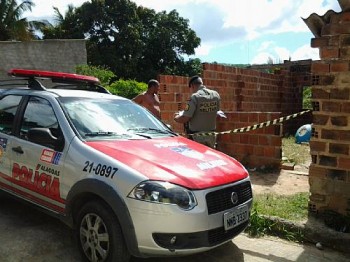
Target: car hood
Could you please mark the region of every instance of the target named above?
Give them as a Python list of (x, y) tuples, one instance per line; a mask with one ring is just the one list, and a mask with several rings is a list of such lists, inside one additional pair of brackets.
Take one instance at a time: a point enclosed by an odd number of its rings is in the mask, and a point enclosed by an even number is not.
[(192, 189), (202, 189), (231, 183), (248, 177), (248, 172), (238, 161), (225, 154), (183, 137), (167, 137), (169, 138), (139, 140), (117, 141), (102, 141), (86, 142), (86, 144), (103, 153), (125, 164), (131, 168), (139, 172), (149, 179), (154, 180), (166, 181)]

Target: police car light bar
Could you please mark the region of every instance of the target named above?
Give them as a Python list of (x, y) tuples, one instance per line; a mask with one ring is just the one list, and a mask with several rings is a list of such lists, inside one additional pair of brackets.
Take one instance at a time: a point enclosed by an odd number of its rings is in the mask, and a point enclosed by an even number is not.
[(44, 78), (48, 78), (58, 80), (82, 82), (85, 82), (94, 84), (98, 84), (100, 83), (99, 79), (91, 76), (80, 75), (76, 74), (59, 72), (47, 71), (36, 70), (18, 69), (12, 69), (7, 73), (10, 75), (17, 77), (23, 77)]

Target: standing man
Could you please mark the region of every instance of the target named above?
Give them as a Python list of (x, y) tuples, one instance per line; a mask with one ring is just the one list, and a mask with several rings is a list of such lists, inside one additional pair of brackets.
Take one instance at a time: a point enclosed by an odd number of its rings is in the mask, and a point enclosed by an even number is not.
[[(179, 123), (188, 124), (188, 128), (187, 133), (189, 135), (198, 133), (203, 132), (210, 132), (215, 131), (216, 127), (216, 121), (217, 113), (220, 109), (220, 95), (216, 91), (209, 89), (203, 85), (202, 77), (195, 76), (190, 79), (189, 83), (189, 87), (192, 94), (189, 101), (186, 106), (185, 110), (181, 113), (179, 112), (175, 114), (174, 120)], [(189, 136), (195, 141), (201, 143), (210, 147), (215, 148), (216, 144), (216, 136), (214, 133), (213, 135), (209, 135), (201, 136), (195, 135)]]
[(151, 79), (148, 83), (148, 90), (138, 95), (132, 99), (133, 101), (149, 110), (151, 113), (159, 119), (161, 119), (160, 110), (160, 101), (158, 95), (159, 87), (160, 85), (158, 81), (154, 79)]

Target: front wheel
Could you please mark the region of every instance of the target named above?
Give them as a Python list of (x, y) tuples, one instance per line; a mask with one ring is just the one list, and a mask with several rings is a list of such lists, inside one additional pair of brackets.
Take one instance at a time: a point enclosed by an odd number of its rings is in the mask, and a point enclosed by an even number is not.
[(77, 217), (77, 229), (76, 231), (79, 248), (84, 260), (92, 262), (105, 262), (109, 261), (126, 262), (130, 260), (130, 255), (126, 247), (122, 232), (118, 221), (112, 210), (103, 203), (99, 201), (93, 201), (84, 205), (80, 210)]

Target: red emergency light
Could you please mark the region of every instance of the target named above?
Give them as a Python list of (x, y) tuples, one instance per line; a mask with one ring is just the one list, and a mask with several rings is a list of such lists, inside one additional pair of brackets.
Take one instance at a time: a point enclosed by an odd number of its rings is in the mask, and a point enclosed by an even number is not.
[(99, 84), (100, 82), (98, 78), (90, 76), (76, 74), (59, 72), (47, 71), (38, 70), (18, 69), (12, 69), (7, 73), (10, 75), (18, 77), (23, 77), (44, 78), (48, 78), (58, 81), (56, 80), (70, 81), (85, 82), (95, 84)]

